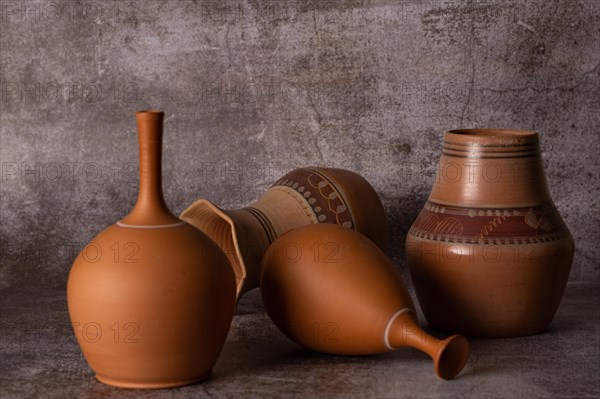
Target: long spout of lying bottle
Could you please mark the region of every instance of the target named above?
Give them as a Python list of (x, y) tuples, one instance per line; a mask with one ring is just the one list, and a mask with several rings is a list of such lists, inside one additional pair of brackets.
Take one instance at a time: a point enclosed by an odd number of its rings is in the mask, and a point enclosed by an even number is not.
[(418, 326), (414, 313), (411, 311), (397, 314), (395, 318), (391, 321), (388, 331), (387, 340), (391, 349), (395, 349), (405, 346), (412, 347), (428, 354), (434, 361), (436, 374), (443, 379), (451, 379), (458, 375), (465, 365), (467, 361), (469, 353), (469, 344), (466, 338), (461, 335), (453, 335), (443, 340), (439, 340), (428, 334)]

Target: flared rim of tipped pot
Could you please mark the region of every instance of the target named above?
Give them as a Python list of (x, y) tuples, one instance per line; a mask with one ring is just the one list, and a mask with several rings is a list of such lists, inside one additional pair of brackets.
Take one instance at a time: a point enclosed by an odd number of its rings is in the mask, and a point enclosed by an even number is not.
[[(205, 199), (200, 199), (191, 205), (181, 213), (180, 218), (203, 232), (221, 248), (227, 257), (234, 272), (236, 280), (236, 293), (238, 297), (240, 296), (247, 278), (247, 270), (240, 248), (235, 224), (232, 218), (224, 211), (210, 201)], [(209, 214), (217, 217), (218, 220), (227, 225), (227, 234), (216, 237), (217, 232), (205, 227), (210, 225), (215, 226), (206, 218)], [(234, 248), (234, 254), (230, 249)], [(223, 240), (227, 240), (226, 244)], [(209, 212), (202, 212), (207, 210)]]
[(465, 336), (459, 335), (454, 335), (444, 340), (445, 344), (435, 359), (435, 372), (440, 378), (448, 380), (453, 378), (461, 372), (466, 364), (469, 354), (469, 343)]

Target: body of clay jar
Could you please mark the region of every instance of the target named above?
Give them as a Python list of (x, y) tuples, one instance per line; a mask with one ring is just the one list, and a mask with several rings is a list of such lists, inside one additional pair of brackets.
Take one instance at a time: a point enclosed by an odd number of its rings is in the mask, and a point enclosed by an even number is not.
[(76, 337), (90, 366), (96, 373), (99, 380), (113, 385), (142, 388), (177, 386), (199, 381), (207, 377), (217, 359), (228, 332), (235, 303), (234, 279), (227, 260), (218, 247), (190, 225), (183, 223), (176, 227), (153, 229), (128, 228), (117, 225), (108, 228), (92, 240), (78, 256), (70, 273), (67, 291), (71, 318)]

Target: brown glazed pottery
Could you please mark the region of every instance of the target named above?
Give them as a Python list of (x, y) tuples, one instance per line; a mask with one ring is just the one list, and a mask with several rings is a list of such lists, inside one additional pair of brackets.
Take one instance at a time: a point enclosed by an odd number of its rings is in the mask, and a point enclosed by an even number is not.
[(385, 251), (387, 243), (387, 228), (385, 212), (377, 194), (371, 185), (359, 175), (347, 170), (328, 168), (307, 167), (292, 171), (281, 178), (255, 202), (249, 206), (238, 210), (222, 210), (206, 199), (197, 200), (180, 215), (181, 219), (193, 225), (205, 233), (219, 245), (228, 257), (236, 275), (238, 298), (245, 292), (258, 286), (260, 277), (260, 262), (269, 245), (278, 237), (291, 229), (308, 224), (325, 223), (333, 223), (354, 229), (363, 234)]
[(511, 337), (539, 333), (548, 327), (559, 305), (568, 279), (574, 252), (573, 239), (551, 200), (547, 187), (540, 154), (538, 134), (528, 131), (480, 129), (446, 131), (436, 179), (428, 201), (410, 229), (407, 239), (408, 262), (419, 302), (431, 327), (447, 332), (486, 337)]
[(136, 205), (128, 216), (103, 231), (90, 242), (77, 257), (69, 275), (67, 291), (69, 312), (76, 336), (86, 359), (100, 381), (112, 385), (130, 388), (161, 388), (190, 384), (208, 377), (224, 343), (232, 318), (235, 305), (235, 277), (224, 254), (206, 235), (171, 214), (163, 199), (161, 183), (161, 153), (163, 113), (156, 111), (143, 111), (136, 114), (139, 131), (140, 173), (140, 188)]
[(261, 292), (265, 306), (274, 323), (292, 340), (310, 349), (333, 354), (350, 355), (376, 354), (391, 351), (407, 345), (427, 353), (434, 360), (436, 373), (442, 378), (451, 379), (463, 369), (468, 357), (469, 345), (465, 337), (456, 334), (442, 341), (432, 337), (419, 328), (413, 303), (399, 275), (383, 252), (374, 244), (356, 231), (333, 224), (317, 224), (300, 227), (285, 234), (276, 240), (266, 253), (262, 263)]

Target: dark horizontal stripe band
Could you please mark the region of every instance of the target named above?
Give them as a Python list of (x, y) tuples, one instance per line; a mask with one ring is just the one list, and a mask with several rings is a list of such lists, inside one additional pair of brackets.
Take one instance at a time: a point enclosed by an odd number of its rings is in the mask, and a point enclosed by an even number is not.
[(456, 149), (445, 147), (443, 147), (442, 151), (449, 152), (455, 152), (461, 154), (480, 154), (484, 155), (488, 154), (492, 156), (505, 154), (510, 155), (516, 155), (535, 154), (539, 153), (539, 149), (523, 150), (516, 151), (496, 150), (488, 150), (482, 151), (468, 150)]
[(539, 156), (540, 153), (538, 152), (533, 153), (524, 155), (506, 155), (492, 156), (478, 155), (464, 156), (466, 155), (451, 154), (443, 150), (441, 154), (453, 157), (461, 158), (480, 159), (496, 159), (519, 158), (523, 158)]
[(468, 143), (461, 143), (451, 142), (444, 140), (443, 143), (444, 144), (460, 146), (464, 146), (485, 147), (495, 147), (508, 148), (513, 147), (534, 146), (539, 146), (539, 142), (531, 142), (519, 144), (490, 144)]
[(475, 147), (473, 148), (453, 148), (445, 145), (441, 148), (444, 150), (460, 152), (467, 153), (477, 152), (486, 153), (504, 153), (511, 154), (518, 153), (539, 152), (539, 147), (521, 148), (516, 148), (511, 151), (506, 149), (498, 148), (480, 149)]
[(540, 236), (526, 236), (504, 237), (489, 237), (481, 239), (481, 238), (472, 236), (464, 237), (466, 236), (458, 237), (426, 232), (414, 228), (410, 228), (408, 234), (421, 239), (440, 242), (448, 244), (490, 245), (511, 245), (534, 244), (540, 244), (549, 243), (565, 239), (569, 239), (571, 237), (569, 233), (565, 232), (552, 235)]
[(498, 209), (507, 210), (518, 210), (528, 211), (529, 209), (538, 210), (546, 210), (550, 211), (552, 210), (556, 210), (556, 207), (543, 204), (539, 205), (528, 206), (520, 207), (509, 206), (505, 207), (500, 206), (488, 207), (464, 206), (458, 205), (448, 205), (439, 203), (431, 200), (427, 200), (426, 205), (429, 204), (443, 208), (451, 209), (453, 208), (471, 210), (494, 210)]

